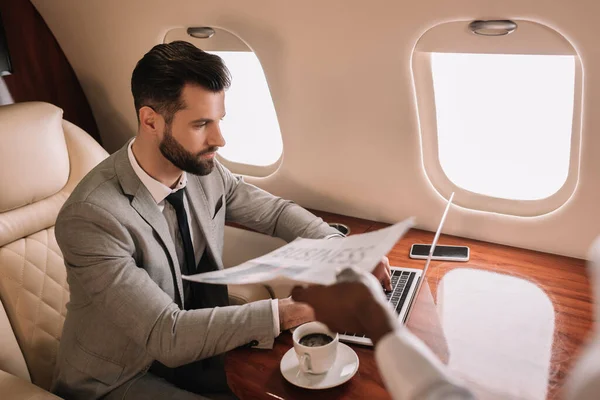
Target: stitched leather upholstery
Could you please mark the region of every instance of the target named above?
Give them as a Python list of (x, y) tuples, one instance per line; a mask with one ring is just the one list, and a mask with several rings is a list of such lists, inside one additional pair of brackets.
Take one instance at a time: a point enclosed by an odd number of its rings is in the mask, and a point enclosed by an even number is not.
[(45, 389), (49, 389), (66, 311), (65, 305), (69, 297), (68, 286), (66, 280), (66, 272), (61, 254), (54, 236), (54, 228), (49, 228), (13, 242), (0, 248), (0, 266), (2, 273), (0, 280), (0, 295), (8, 310), (8, 315), (29, 369), (32, 382)]
[[(32, 382), (43, 389), (50, 387), (69, 295), (63, 258), (55, 239), (53, 226), (60, 208), (74, 187), (87, 172), (107, 156), (107, 152), (82, 130), (62, 119), (62, 110), (50, 104), (37, 102), (0, 106), (0, 297), (10, 324), (0, 322), (0, 336), (4, 338), (16, 337), (16, 342), (8, 339), (0, 360), (0, 369)], [(23, 382), (3, 375), (0, 387), (4, 388), (8, 382)], [(2, 388), (2, 398), (8, 393)], [(24, 358), (27, 367), (20, 361)]]

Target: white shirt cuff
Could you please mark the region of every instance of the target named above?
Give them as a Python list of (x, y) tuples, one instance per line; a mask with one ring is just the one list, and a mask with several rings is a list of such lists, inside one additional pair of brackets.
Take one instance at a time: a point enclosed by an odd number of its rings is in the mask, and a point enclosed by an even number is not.
[(273, 299), (271, 303), (273, 316), (274, 336), (275, 337), (279, 336), (280, 332), (280, 325), (278, 307), (278, 299)]
[(473, 399), (472, 395), (465, 389), (457, 384), (446, 372), (446, 368), (424, 343), (405, 328), (400, 328), (386, 335), (378, 343), (375, 350), (375, 356), (379, 370), (385, 384), (394, 399), (411, 399), (420, 394), (429, 399)]

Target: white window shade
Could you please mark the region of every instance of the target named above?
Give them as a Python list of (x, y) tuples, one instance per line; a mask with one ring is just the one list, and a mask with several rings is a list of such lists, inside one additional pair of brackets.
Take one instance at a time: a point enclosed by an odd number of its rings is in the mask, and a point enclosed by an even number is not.
[(236, 163), (257, 166), (268, 166), (277, 162), (282, 154), (283, 147), (279, 125), (271, 96), (261, 64), (253, 52), (225, 51), (210, 51), (222, 58), (230, 71), (232, 78), (232, 84), (225, 94), (226, 117), (221, 123), (222, 133), (227, 143), (219, 152), (221, 156), (228, 160)]
[(431, 53), (431, 67), (435, 105), (439, 162), (448, 179), (457, 186), (471, 192), (498, 198), (516, 200), (536, 200), (543, 199), (557, 192), (565, 182), (569, 173), (575, 90), (575, 57), (554, 55), (461, 54), (445, 53)]

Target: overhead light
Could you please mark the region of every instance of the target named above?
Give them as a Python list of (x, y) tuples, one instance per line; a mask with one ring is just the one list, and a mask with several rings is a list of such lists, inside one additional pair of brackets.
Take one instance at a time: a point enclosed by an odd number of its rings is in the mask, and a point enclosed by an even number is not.
[(215, 30), (213, 28), (207, 27), (191, 27), (187, 29), (187, 34), (193, 37), (203, 39), (207, 39), (211, 37), (215, 34)]
[(469, 23), (469, 29), (475, 34), (485, 36), (502, 36), (507, 35), (511, 33), (516, 30), (517, 26), (515, 22), (508, 20), (477, 20)]

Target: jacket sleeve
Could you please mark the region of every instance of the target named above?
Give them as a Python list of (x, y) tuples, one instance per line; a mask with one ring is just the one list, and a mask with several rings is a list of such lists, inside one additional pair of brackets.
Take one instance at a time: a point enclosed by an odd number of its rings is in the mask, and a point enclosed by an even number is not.
[(342, 236), (336, 229), (331, 227), (321, 219), (293, 202), (273, 195), (255, 186), (245, 182), (242, 177), (236, 176), (220, 164), (216, 163), (218, 171), (223, 179), (226, 202), (226, 219), (240, 224), (265, 234), (279, 237), (289, 242), (299, 237), (320, 239), (329, 236)]
[(61, 211), (55, 227), (56, 238), (63, 254), (70, 284), (75, 286), (79, 296), (92, 303), (104, 315), (107, 324), (113, 324), (156, 359), (168, 366), (174, 367), (219, 354), (254, 341), (259, 342), (257, 347), (272, 348), (274, 338), (271, 302), (267, 300), (244, 305), (200, 310), (181, 310), (173, 301), (150, 277), (145, 270), (136, 264), (134, 258), (135, 242), (125, 227), (108, 211), (91, 203), (81, 202), (71, 204)]

